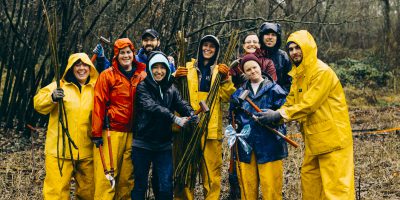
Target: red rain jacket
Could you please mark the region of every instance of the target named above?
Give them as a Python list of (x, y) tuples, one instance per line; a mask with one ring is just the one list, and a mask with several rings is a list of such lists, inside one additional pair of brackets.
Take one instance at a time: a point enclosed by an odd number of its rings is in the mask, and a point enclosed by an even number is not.
[(120, 49), (129, 46), (133, 52), (135, 50), (132, 42), (127, 38), (123, 38), (115, 41), (114, 48), (114, 56), (112, 62), (112, 67), (102, 72), (97, 80), (94, 91), (94, 105), (92, 117), (92, 137), (101, 137), (104, 124), (104, 118), (106, 110), (108, 110), (108, 115), (110, 119), (110, 129), (115, 131), (124, 132), (132, 132), (134, 107), (135, 95), (137, 86), (141, 81), (145, 79), (146, 75), (145, 69), (146, 65), (135, 60), (135, 56), (133, 56), (133, 68), (137, 68), (130, 80), (119, 70), (118, 66), (117, 57)]

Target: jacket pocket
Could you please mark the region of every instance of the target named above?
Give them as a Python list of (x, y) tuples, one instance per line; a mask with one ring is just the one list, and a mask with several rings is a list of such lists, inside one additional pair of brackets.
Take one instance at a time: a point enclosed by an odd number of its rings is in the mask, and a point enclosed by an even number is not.
[(312, 155), (317, 155), (334, 151), (342, 148), (342, 141), (339, 134), (338, 130), (332, 120), (328, 120), (310, 124), (305, 124), (304, 129), (305, 140), (306, 150), (308, 149)]

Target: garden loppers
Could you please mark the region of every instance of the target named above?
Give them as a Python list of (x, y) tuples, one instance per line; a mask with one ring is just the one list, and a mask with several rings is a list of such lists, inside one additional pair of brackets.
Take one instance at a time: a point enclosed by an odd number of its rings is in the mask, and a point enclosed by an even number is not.
[(110, 165), (110, 171), (109, 171), (112, 178), (113, 184), (112, 182), (112, 187), (113, 189), (115, 185), (114, 172), (114, 165), (113, 161), (112, 146), (111, 141), (110, 126), (108, 114), (106, 112), (105, 121), (105, 125), (107, 132), (108, 147), (109, 151)]
[(100, 144), (99, 149), (101, 160), (103, 167), (106, 178), (106, 179), (110, 181), (111, 187), (113, 190), (115, 186), (115, 180), (113, 176), (111, 175), (107, 169), (103, 152), (103, 146), (101, 145)]
[(99, 148), (100, 155), (102, 164), (103, 165), (104, 173), (106, 177), (106, 179), (110, 181), (111, 187), (113, 190), (115, 186), (114, 171), (113, 163), (112, 150), (110, 137), (109, 126), (109, 120), (107, 112), (106, 111), (105, 120), (105, 126), (107, 130), (107, 136), (109, 153), (110, 161), (110, 171), (107, 170), (107, 168), (104, 156), (103, 149), (103, 145), (100, 145)]

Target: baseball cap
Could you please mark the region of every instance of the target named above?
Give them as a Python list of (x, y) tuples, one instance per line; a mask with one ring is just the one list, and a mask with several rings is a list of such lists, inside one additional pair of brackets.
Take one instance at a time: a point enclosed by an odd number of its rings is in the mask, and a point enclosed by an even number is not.
[(144, 39), (146, 35), (149, 35), (155, 38), (159, 38), (160, 35), (159, 34), (156, 30), (152, 29), (146, 29), (142, 34), (141, 38)]

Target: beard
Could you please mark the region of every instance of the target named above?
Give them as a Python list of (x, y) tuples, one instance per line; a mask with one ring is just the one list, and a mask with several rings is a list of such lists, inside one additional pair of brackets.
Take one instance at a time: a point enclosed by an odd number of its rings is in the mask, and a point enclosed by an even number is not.
[(143, 47), (145, 49), (146, 53), (149, 53), (156, 50), (157, 47), (156, 47), (152, 45), (147, 45)]

